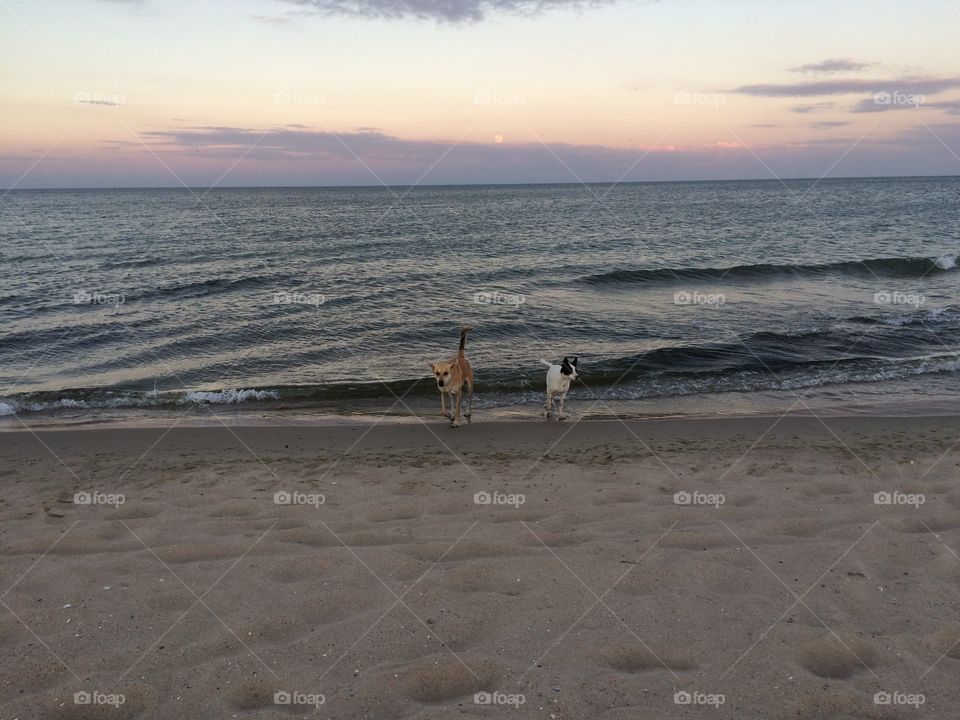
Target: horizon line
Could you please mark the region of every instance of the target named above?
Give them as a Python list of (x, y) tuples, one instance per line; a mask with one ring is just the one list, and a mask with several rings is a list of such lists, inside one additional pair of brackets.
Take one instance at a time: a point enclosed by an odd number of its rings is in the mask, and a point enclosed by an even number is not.
[(781, 183), (799, 181), (876, 180), (960, 178), (960, 174), (936, 174), (930, 175), (816, 176), (748, 178), (662, 180), (602, 181), (511, 182), (447, 183), (398, 183), (394, 184), (378, 183), (341, 185), (332, 184), (328, 185), (212, 185), (208, 186), (177, 184), (166, 185), (23, 187), (0, 188), (0, 192), (4, 195), (17, 192), (54, 192), (88, 190), (94, 191), (115, 190), (190, 190), (295, 189), (333, 189), (408, 188), (509, 187), (624, 185), (764, 182)]

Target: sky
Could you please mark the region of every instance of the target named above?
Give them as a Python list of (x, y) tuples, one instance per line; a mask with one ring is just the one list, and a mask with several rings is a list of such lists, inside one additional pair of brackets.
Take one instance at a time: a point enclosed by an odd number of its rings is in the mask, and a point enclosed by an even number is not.
[(0, 0), (0, 188), (375, 185), (742, 179), (960, 174), (960, 3), (950, 0), (432, 0)]

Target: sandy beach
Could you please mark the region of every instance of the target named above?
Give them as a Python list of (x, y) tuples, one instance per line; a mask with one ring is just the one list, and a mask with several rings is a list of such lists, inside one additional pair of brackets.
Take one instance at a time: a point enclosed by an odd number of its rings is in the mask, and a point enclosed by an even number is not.
[(455, 431), (440, 422), (328, 427), (293, 426), (99, 427), (0, 434), (0, 641), (0, 718), (452, 718), (955, 718), (960, 629), (956, 590), (960, 576), (958, 418), (833, 418), (793, 417), (562, 423), (478, 423)]

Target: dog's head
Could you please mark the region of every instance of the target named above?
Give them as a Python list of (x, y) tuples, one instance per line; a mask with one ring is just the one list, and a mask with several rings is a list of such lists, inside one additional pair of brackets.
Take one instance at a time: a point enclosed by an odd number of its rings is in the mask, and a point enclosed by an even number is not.
[(570, 378), (570, 380), (575, 380), (579, 378), (577, 365), (578, 363), (578, 358), (574, 357), (572, 361), (565, 357), (564, 358), (561, 367), (561, 374)]
[(439, 389), (443, 390), (450, 387), (453, 381), (452, 373), (453, 369), (453, 364), (449, 362), (441, 362), (437, 363), (429, 363)]

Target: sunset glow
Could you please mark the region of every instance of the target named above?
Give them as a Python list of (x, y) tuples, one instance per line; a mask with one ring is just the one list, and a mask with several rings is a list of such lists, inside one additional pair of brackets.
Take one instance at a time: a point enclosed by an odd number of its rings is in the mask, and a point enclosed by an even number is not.
[(242, 2), (7, 0), (1, 6), (0, 39), (5, 50), (1, 104), (0, 180), (4, 187), (283, 185), (534, 182), (944, 174), (960, 173), (960, 54), (954, 42), (960, 7), (930, 0), (909, 5), (883, 1), (867, 11), (820, 1), (804, 5), (700, 2), (601, 2), (585, 8), (558, 1), (534, 13), (524, 2), (451, 1), (440, 12), (429, 5), (252, 0)]

